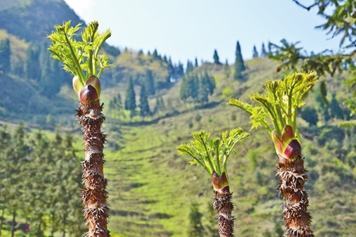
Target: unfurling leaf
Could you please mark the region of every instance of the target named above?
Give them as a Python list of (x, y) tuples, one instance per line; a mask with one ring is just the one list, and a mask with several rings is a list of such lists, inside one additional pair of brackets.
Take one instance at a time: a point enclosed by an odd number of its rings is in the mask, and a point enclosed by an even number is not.
[(91, 76), (90, 76), (86, 82), (86, 85), (90, 85), (94, 87), (95, 88), (99, 98), (100, 98), (101, 86), (101, 84), (99, 78), (93, 75)]
[(79, 97), (79, 95), (84, 86), (82, 85), (78, 76), (74, 76), (72, 80), (72, 85), (75, 92), (78, 97)]

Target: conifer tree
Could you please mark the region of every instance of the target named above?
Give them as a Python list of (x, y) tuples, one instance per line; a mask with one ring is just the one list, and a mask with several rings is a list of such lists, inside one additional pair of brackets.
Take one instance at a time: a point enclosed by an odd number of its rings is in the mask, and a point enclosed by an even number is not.
[(265, 45), (263, 42), (262, 44), (260, 57), (262, 58), (267, 57), (268, 54), (266, 50)]
[(10, 40), (7, 38), (1, 41), (0, 42), (0, 74), (2, 73), (6, 74), (6, 73), (10, 72), (11, 68), (11, 64), (10, 55), (11, 57)]
[(214, 64), (220, 65), (222, 63), (219, 61), (219, 57), (216, 49), (215, 48), (213, 56)]
[(186, 74), (194, 70), (194, 68), (193, 64), (189, 59), (187, 62), (186, 70)]
[(235, 69), (234, 75), (234, 79), (237, 80), (241, 80), (243, 78), (242, 73), (245, 69), (245, 67), (244, 62), (242, 57), (241, 48), (239, 42), (240, 41), (237, 41), (235, 54), (235, 58), (234, 71)]
[(136, 108), (136, 97), (133, 85), (133, 82), (131, 76), (128, 80), (128, 86), (126, 90), (125, 102), (124, 103), (125, 110), (134, 111)]
[(147, 116), (150, 112), (149, 104), (148, 103), (147, 94), (145, 89), (145, 85), (143, 85), (141, 86), (140, 97), (140, 102), (139, 106), (140, 110), (140, 115), (143, 117)]
[(147, 95), (154, 95), (155, 93), (155, 82), (153, 74), (151, 70), (147, 70), (146, 73), (146, 77), (144, 82), (146, 91), (147, 93)]
[(204, 232), (204, 228), (201, 220), (203, 215), (200, 211), (199, 213), (199, 207), (198, 203), (193, 202), (190, 207), (189, 220), (188, 237), (203, 237), (205, 233)]
[(194, 67), (198, 67), (199, 65), (198, 64), (198, 60), (199, 59), (195, 58), (195, 62)]
[(258, 58), (259, 54), (258, 56), (258, 52), (255, 45), (253, 47), (253, 52), (252, 57), (254, 58)]

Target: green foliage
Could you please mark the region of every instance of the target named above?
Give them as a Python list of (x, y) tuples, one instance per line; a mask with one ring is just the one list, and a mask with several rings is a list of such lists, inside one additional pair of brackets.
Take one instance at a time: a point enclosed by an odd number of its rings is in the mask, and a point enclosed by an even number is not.
[(291, 125), (297, 138), (300, 139), (296, 122), (298, 108), (302, 107), (304, 104), (303, 100), (306, 94), (317, 81), (316, 73), (302, 74), (304, 73), (296, 73), (285, 76), (284, 80), (267, 81), (264, 95), (260, 94), (254, 94), (249, 97), (260, 105), (256, 106), (245, 103), (237, 99), (230, 99), (228, 104), (236, 106), (248, 113), (251, 116), (252, 128), (256, 128), (262, 126), (266, 128), (270, 134), (274, 129), (280, 136), (285, 125)]
[(189, 227), (187, 233), (188, 231), (188, 237), (201, 237), (205, 236), (204, 229), (203, 225), (201, 220), (203, 215), (201, 214), (203, 213), (199, 212), (199, 204), (194, 202), (190, 204), (189, 223)]
[(182, 144), (177, 148), (179, 153), (191, 156), (194, 160), (189, 163), (194, 165), (201, 165), (207, 172), (211, 176), (214, 170), (219, 176), (224, 172), (227, 174), (227, 162), (229, 157), (233, 151), (236, 144), (240, 142), (250, 134), (244, 132), (240, 127), (229, 132), (223, 132), (221, 138), (210, 138), (210, 133), (203, 131), (193, 133), (194, 140), (191, 141), (191, 144)]
[(77, 41), (75, 37), (77, 32), (80, 30), (81, 24), (79, 23), (74, 27), (70, 27), (71, 21), (68, 21), (61, 26), (55, 26), (56, 31), (52, 32), (48, 37), (53, 44), (47, 49), (52, 53), (52, 57), (61, 61), (62, 61), (65, 70), (72, 73), (75, 76), (79, 77), (81, 85), (84, 85), (87, 79), (92, 75), (100, 77), (104, 68), (111, 66), (108, 62), (108, 57), (104, 54), (99, 54), (100, 49), (104, 43), (111, 35), (110, 29), (99, 35), (98, 29), (99, 25), (97, 21), (90, 23), (84, 30), (81, 36), (81, 41)]

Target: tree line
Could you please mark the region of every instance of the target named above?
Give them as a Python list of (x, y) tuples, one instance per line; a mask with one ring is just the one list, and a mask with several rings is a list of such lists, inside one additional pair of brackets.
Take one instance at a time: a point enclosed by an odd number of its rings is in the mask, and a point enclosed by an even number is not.
[(15, 232), (20, 232), (34, 236), (50, 236), (61, 235), (80, 236), (84, 231), (85, 227), (83, 221), (80, 199), (74, 196), (81, 188), (81, 176), (80, 167), (76, 153), (77, 152), (73, 146), (73, 138), (69, 133), (63, 136), (57, 133), (53, 139), (49, 139), (45, 134), (40, 131), (32, 133), (27, 132), (22, 122), (12, 133), (4, 125), (0, 130), (0, 161), (0, 177), (2, 181), (0, 184), (0, 236), (15, 236)]

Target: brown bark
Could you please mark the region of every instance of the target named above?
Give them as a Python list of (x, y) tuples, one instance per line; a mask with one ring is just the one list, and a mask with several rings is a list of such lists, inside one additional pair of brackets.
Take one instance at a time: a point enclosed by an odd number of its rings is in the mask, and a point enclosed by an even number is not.
[(87, 237), (106, 237), (110, 236), (109, 230), (107, 228), (107, 221), (109, 209), (106, 203), (107, 197), (107, 193), (106, 189), (107, 181), (104, 177), (103, 167), (104, 163), (104, 159), (103, 149), (105, 141), (105, 136), (101, 131), (101, 126), (105, 118), (102, 113), (103, 105), (100, 105), (100, 101), (90, 101), (84, 104), (80, 103), (79, 108), (77, 111), (77, 119), (82, 127), (83, 133), (83, 138), (85, 145), (85, 159), (82, 163), (83, 176), (83, 182), (85, 186), (82, 192), (81, 196), (84, 207), (84, 214), (88, 228)]
[(279, 155), (279, 162), (277, 166), (278, 170), (277, 175), (280, 176), (279, 191), (284, 201), (283, 208), (283, 218), (285, 223), (286, 229), (285, 236), (292, 237), (314, 237), (313, 231), (311, 229), (311, 216), (307, 210), (309, 204), (307, 192), (304, 189), (304, 184), (309, 179), (304, 168), (304, 162), (303, 157), (299, 156), (295, 159), (287, 159)]
[(232, 201), (231, 203), (232, 194), (227, 190), (223, 192), (214, 191), (215, 195), (215, 197), (213, 200), (213, 207), (217, 214), (217, 215), (219, 230), (220, 237), (233, 237), (234, 223), (235, 218), (232, 216), (233, 206)]

